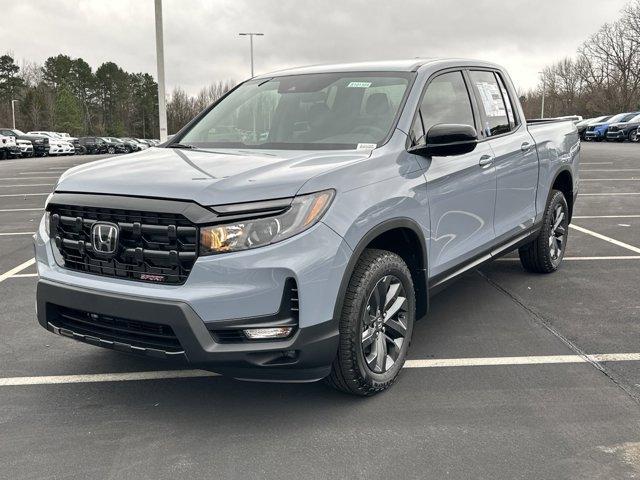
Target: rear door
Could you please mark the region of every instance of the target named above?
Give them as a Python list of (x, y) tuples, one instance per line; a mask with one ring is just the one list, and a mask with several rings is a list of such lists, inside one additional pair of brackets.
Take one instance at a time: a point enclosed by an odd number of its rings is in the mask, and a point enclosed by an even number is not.
[[(455, 156), (426, 158), (425, 170), (431, 227), (429, 254), (429, 265), (431, 277), (449, 273), (490, 247), (494, 240), (493, 218), (496, 192), (495, 168), (491, 165), (492, 153), (489, 144), (483, 141), (473, 152)], [(431, 79), (425, 89), (411, 135), (414, 139), (418, 139), (435, 124), (463, 124), (476, 126), (477, 111), (474, 106), (471, 90), (461, 70), (444, 72)]]
[(494, 224), (497, 243), (507, 240), (526, 230), (534, 224), (536, 192), (538, 180), (538, 157), (533, 139), (523, 123), (515, 103), (512, 89), (506, 87), (507, 83), (499, 71), (487, 70), (469, 70), (469, 74), (480, 110), (482, 125), (480, 135), (488, 141), (493, 152), (497, 181), (497, 190), (494, 219)]

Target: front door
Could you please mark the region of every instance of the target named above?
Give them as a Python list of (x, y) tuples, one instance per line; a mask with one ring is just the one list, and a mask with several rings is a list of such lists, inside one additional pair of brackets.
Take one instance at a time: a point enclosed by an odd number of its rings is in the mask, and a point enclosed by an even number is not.
[[(486, 142), (480, 142), (474, 151), (463, 155), (427, 158), (424, 163), (428, 197), (431, 231), (428, 250), (430, 277), (435, 277), (455, 269), (474, 257), (490, 248), (495, 239), (493, 220), (496, 192), (496, 179), (495, 168), (492, 163), (493, 155), (490, 145)], [(418, 137), (436, 124), (457, 124), (476, 125), (468, 87), (462, 73), (458, 71), (450, 71), (433, 78), (426, 88), (412, 133)]]

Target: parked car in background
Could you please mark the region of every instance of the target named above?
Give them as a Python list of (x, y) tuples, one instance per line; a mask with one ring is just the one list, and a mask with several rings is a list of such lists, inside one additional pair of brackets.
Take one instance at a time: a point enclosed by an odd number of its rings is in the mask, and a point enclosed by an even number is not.
[(145, 149), (149, 147), (147, 145), (140, 142), (133, 138), (128, 137), (124, 137), (120, 139), (126, 144), (130, 144), (131, 145), (134, 152), (136, 151), (140, 151)]
[(29, 140), (23, 140), (20, 139), (16, 140), (17, 145), (20, 150), (20, 153), (23, 158), (33, 157), (34, 155), (34, 150), (32, 142)]
[(48, 136), (26, 134), (18, 129), (0, 128), (0, 135), (8, 136), (12, 136), (16, 138), (16, 140), (27, 140), (31, 141), (34, 149), (34, 156), (45, 156), (49, 153), (50, 147), (49, 140), (50, 140)]
[(606, 139), (606, 134), (609, 126), (618, 123), (628, 121), (640, 113), (640, 112), (628, 112), (615, 115), (607, 120), (589, 125), (583, 138), (588, 141), (593, 141), (591, 140), (600, 141)]
[(10, 136), (0, 135), (0, 159), (15, 158), (21, 155), (19, 147), (17, 146), (17, 142), (15, 136)]
[(606, 139), (610, 141), (615, 141), (622, 142), (626, 140), (632, 141), (636, 141), (637, 131), (640, 124), (640, 112), (639, 114), (630, 119), (629, 120), (609, 125), (606, 135)]
[(143, 144), (148, 148), (152, 146), (154, 146), (148, 140), (144, 139), (136, 138), (137, 141)]
[(70, 140), (59, 136), (56, 132), (46, 131), (32, 131), (27, 134), (34, 135), (42, 135), (48, 137), (50, 146), (49, 155), (75, 155), (75, 149), (73, 145)]
[[(132, 142), (121, 138), (113, 137), (106, 137), (104, 138), (108, 141), (114, 142), (118, 144), (122, 144), (124, 147), (124, 153), (130, 153), (138, 150), (136, 145)], [(118, 152), (116, 153), (120, 153), (122, 152)]]
[(91, 136), (78, 138), (78, 144), (84, 149), (85, 153), (90, 154), (101, 154), (107, 152), (107, 146), (106, 142), (99, 137)]
[(584, 135), (588, 127), (593, 124), (605, 122), (610, 119), (613, 115), (607, 115), (586, 119), (579, 122), (576, 125), (580, 138), (584, 140)]
[(112, 137), (100, 137), (106, 144), (106, 149), (108, 154), (123, 153), (127, 153), (127, 149), (124, 143), (120, 140), (116, 138)]

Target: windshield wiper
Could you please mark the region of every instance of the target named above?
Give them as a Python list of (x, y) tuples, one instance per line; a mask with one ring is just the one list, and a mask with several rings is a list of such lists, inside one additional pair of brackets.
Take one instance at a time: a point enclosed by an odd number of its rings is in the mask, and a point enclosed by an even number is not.
[(194, 146), (187, 144), (177, 143), (173, 143), (175, 144), (168, 145), (167, 148), (189, 149), (193, 149), (194, 147)]

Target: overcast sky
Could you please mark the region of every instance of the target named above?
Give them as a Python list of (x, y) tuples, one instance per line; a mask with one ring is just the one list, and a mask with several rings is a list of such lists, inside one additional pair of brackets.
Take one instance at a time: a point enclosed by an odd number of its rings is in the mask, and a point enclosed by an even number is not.
[[(179, 85), (192, 94), (215, 80), (242, 80), (249, 75), (249, 40), (236, 34), (245, 31), (258, 31), (266, 34), (255, 41), (255, 73), (308, 64), (427, 56), (479, 58), (497, 62), (508, 68), (518, 89), (525, 90), (536, 85), (538, 71), (551, 62), (573, 55), (578, 45), (605, 22), (615, 20), (626, 0), (273, 0), (163, 0), (167, 90)], [(0, 0), (3, 24), (0, 34), (0, 49), (13, 53), (19, 63), (23, 60), (42, 62), (48, 57), (60, 53), (84, 58), (93, 68), (110, 59), (129, 72), (150, 72), (156, 77), (153, 0)]]

